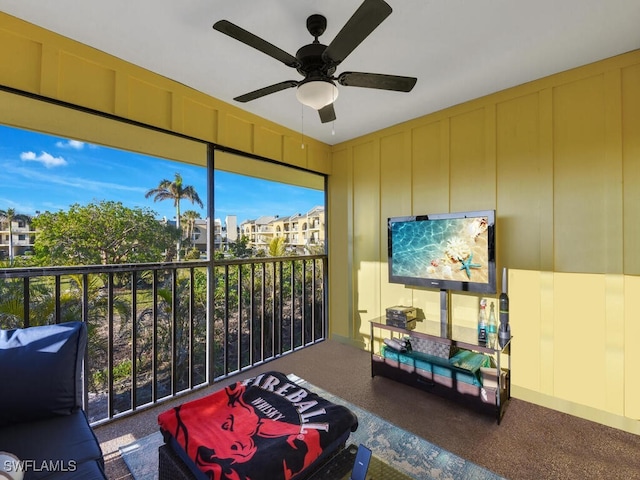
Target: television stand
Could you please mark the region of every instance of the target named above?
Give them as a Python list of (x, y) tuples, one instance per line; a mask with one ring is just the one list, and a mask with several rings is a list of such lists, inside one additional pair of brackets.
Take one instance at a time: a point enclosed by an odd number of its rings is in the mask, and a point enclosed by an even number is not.
[[(424, 333), (388, 325), (384, 316), (370, 321), (371, 339), (370, 345), (372, 377), (379, 375), (446, 397), (477, 410), (494, 415), (499, 425), (510, 400), (510, 358), (511, 340), (502, 348), (494, 349), (477, 343), (477, 332), (474, 328), (452, 327), (448, 322), (446, 337), (441, 334), (442, 322), (423, 321), (420, 329), (434, 333)], [(402, 339), (407, 337), (417, 347), (410, 351), (400, 352), (392, 349), (384, 344), (383, 339), (388, 338)]]

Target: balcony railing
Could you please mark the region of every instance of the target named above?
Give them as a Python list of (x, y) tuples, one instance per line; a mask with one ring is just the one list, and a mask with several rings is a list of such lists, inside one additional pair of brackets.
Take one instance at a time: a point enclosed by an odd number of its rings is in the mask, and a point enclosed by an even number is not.
[(93, 426), (205, 386), (234, 373), (320, 341), (326, 337), (326, 255), (314, 256), (184, 262), (153, 264), (3, 269), (0, 273), (0, 328), (6, 329), (81, 320), (87, 324), (89, 334), (87, 354), (84, 364), (84, 407)]

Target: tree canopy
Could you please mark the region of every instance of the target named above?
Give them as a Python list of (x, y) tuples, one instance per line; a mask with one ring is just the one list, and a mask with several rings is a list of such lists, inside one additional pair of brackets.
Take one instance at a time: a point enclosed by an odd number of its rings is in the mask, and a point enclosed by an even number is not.
[(246, 235), (242, 235), (236, 242), (229, 242), (228, 247), (230, 253), (236, 258), (247, 258), (252, 256), (253, 252), (252, 248), (249, 245), (249, 239)]
[(38, 260), (44, 264), (55, 265), (86, 265), (153, 262), (164, 261), (166, 252), (171, 250), (181, 233), (174, 227), (155, 220), (155, 212), (145, 208), (127, 208), (120, 202), (102, 200), (86, 205), (73, 204), (69, 210), (54, 213), (46, 212), (34, 218), (33, 222), (38, 231), (35, 241), (34, 247)]

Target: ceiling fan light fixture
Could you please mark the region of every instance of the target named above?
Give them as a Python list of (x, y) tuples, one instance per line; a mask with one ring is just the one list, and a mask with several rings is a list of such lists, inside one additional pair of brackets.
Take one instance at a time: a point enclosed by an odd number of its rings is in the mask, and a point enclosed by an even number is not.
[(310, 80), (299, 84), (297, 88), (296, 95), (297, 99), (303, 104), (312, 108), (318, 110), (334, 102), (338, 95), (339, 91), (335, 84), (329, 80)]

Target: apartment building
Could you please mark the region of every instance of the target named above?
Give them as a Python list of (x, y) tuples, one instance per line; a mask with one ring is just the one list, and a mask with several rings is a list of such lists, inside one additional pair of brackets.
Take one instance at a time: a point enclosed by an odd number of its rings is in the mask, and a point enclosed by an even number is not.
[(23, 255), (33, 250), (36, 232), (32, 229), (29, 221), (25, 218), (14, 219), (10, 226), (8, 221), (4, 218), (0, 220), (0, 260), (2, 260), (17, 256)]
[(249, 246), (259, 249), (266, 249), (268, 246), (270, 241), (274, 236), (274, 229), (273, 222), (278, 220), (279, 216), (261, 216), (254, 220), (246, 220), (241, 224), (240, 229), (243, 235), (249, 239)]
[[(224, 222), (218, 218), (214, 219), (213, 225), (214, 239), (214, 250), (226, 250), (228, 243), (237, 241), (238, 235), (237, 217), (235, 215), (225, 216)], [(192, 228), (188, 234), (188, 241), (199, 250), (202, 254), (206, 254), (207, 250), (208, 224), (206, 219), (196, 219)]]
[(243, 235), (249, 239), (249, 247), (266, 250), (273, 238), (280, 237), (284, 238), (289, 250), (298, 253), (308, 253), (310, 248), (323, 245), (325, 241), (325, 210), (323, 206), (317, 206), (305, 213), (296, 213), (288, 217), (272, 216), (262, 216), (254, 220), (247, 220), (242, 223), (240, 229)]

